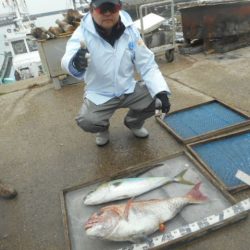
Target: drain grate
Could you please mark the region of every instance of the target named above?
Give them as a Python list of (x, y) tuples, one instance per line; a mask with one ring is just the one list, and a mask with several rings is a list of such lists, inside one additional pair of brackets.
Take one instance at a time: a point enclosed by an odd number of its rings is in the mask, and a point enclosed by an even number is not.
[(190, 144), (191, 151), (195, 152), (196, 156), (202, 161), (206, 168), (215, 175), (225, 186), (227, 188), (231, 190), (242, 187), (244, 183), (235, 177), (237, 170), (241, 170), (246, 173), (250, 175), (250, 131), (231, 135), (214, 140), (198, 143)]
[(230, 129), (241, 126), (249, 122), (249, 118), (245, 115), (239, 112), (234, 110), (228, 106), (217, 101), (213, 101), (186, 109), (178, 111), (171, 113), (164, 118), (161, 122), (163, 122), (168, 130), (174, 134), (177, 138), (186, 143), (196, 141), (199, 139), (203, 139), (209, 136), (217, 134), (222, 131)]

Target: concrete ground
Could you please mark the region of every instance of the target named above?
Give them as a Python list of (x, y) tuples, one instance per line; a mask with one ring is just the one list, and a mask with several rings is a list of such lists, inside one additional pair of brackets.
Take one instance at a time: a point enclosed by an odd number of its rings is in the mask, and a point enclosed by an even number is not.
[[(0, 250), (61, 250), (66, 249), (59, 193), (67, 187), (72, 187), (103, 176), (110, 176), (133, 165), (172, 155), (183, 150), (183, 146), (153, 119), (149, 119), (145, 125), (150, 132), (150, 137), (145, 140), (136, 139), (123, 124), (123, 118), (126, 110), (119, 110), (111, 120), (111, 142), (104, 148), (96, 147), (94, 140), (94, 135), (82, 132), (75, 123), (74, 119), (80, 107), (82, 98), (83, 84), (78, 84), (65, 86), (60, 90), (55, 90), (46, 77), (41, 77), (10, 86), (0, 86), (0, 104), (1, 108), (0, 119), (0, 177), (2, 181), (13, 184), (19, 193), (17, 198), (13, 200), (0, 200)], [(198, 104), (216, 98), (250, 115), (250, 47), (222, 54), (183, 56), (177, 53), (174, 63), (166, 64), (165, 59), (159, 59), (159, 65), (172, 91), (172, 111)], [(247, 219), (206, 235), (190, 243), (178, 247), (179, 250), (250, 250), (250, 221), (248, 217)], [(246, 190), (234, 195), (238, 201), (249, 197), (250, 191)]]

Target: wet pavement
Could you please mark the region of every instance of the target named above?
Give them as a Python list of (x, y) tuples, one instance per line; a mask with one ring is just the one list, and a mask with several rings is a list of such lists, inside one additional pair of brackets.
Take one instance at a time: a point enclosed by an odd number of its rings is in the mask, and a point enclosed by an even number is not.
[[(100, 177), (107, 177), (127, 168), (137, 164), (159, 159), (182, 151), (184, 147), (152, 118), (147, 121), (145, 126), (150, 132), (149, 138), (144, 140), (135, 138), (123, 124), (123, 118), (127, 110), (123, 109), (116, 112), (111, 121), (111, 135), (110, 142), (106, 147), (100, 148), (95, 145), (95, 139), (94, 135), (82, 132), (77, 126), (74, 119), (81, 105), (83, 89), (83, 84), (77, 84), (65, 86), (60, 90), (55, 90), (46, 77), (40, 77), (10, 86), (0, 86), (0, 104), (1, 108), (0, 121), (0, 160), (1, 180), (13, 185), (18, 190), (19, 194), (15, 200), (0, 200), (0, 250), (59, 250), (66, 249), (60, 199), (59, 195), (62, 190), (68, 187), (72, 187)], [(188, 107), (211, 100), (215, 98), (245, 113), (250, 116), (250, 46), (223, 54), (219, 54), (183, 56), (176, 53), (175, 61), (168, 65), (162, 57), (158, 61), (161, 69), (168, 82), (172, 92), (171, 100), (172, 106), (172, 111)], [(206, 235), (192, 242), (178, 247), (179, 250), (212, 250), (248, 250), (250, 243), (249, 235), (250, 231), (250, 220), (247, 219)], [(246, 190), (234, 195), (238, 201), (249, 197), (250, 191)]]

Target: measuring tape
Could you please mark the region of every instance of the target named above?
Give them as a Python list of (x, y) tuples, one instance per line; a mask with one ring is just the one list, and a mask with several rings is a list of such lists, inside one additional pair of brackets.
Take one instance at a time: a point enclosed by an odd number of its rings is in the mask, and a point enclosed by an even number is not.
[(242, 201), (230, 207), (225, 209), (221, 212), (217, 214), (209, 216), (200, 220), (186, 225), (179, 228), (150, 239), (150, 242), (147, 242), (139, 244), (135, 244), (125, 247), (118, 249), (121, 250), (146, 250), (155, 247), (160, 246), (172, 241), (183, 237), (191, 233), (193, 233), (198, 232), (207, 228), (213, 225), (219, 224), (225, 220), (231, 218), (244, 212), (250, 210), (250, 198), (247, 199)]

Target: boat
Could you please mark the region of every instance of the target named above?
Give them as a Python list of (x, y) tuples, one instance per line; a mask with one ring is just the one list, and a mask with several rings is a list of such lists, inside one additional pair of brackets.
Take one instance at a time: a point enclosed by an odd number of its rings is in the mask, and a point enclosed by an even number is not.
[(35, 27), (35, 23), (29, 19), (29, 17), (26, 6), (26, 11), (25, 9), (26, 4), (24, 0), (14, 0), (10, 3), (14, 6), (11, 7), (14, 9), (16, 18), (14, 20), (14, 24), (8, 27), (4, 36), (5, 45), (8, 47), (12, 55), (12, 64), (14, 72), (15, 80), (17, 81), (39, 76), (43, 73), (42, 63), (38, 51), (38, 47), (35, 39), (30, 35), (31, 29)]

